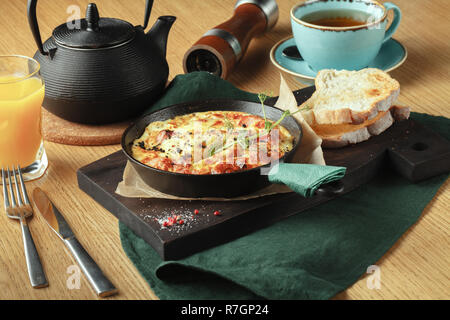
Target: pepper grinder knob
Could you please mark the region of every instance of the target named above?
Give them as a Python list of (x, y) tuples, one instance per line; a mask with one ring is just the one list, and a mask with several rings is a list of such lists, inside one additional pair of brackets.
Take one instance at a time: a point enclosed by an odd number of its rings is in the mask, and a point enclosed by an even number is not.
[(275, 0), (238, 0), (235, 6), (234, 15), (227, 21), (206, 32), (186, 53), (183, 60), (183, 65), (185, 73), (196, 71), (207, 71), (224, 79), (228, 77), (235, 66), (244, 56), (250, 42), (254, 37), (262, 35), (269, 30), (274, 27), (278, 19), (278, 7)]

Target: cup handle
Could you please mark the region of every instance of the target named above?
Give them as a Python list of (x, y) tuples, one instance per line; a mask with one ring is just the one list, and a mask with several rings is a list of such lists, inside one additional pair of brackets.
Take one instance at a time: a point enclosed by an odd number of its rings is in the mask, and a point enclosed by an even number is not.
[(391, 25), (387, 31), (386, 32), (383, 42), (384, 43), (391, 39), (393, 35), (396, 31), (399, 26), (402, 16), (402, 14), (400, 8), (394, 4), (389, 2), (387, 2), (383, 4), (387, 11), (391, 10), (391, 8), (394, 12), (394, 19)]

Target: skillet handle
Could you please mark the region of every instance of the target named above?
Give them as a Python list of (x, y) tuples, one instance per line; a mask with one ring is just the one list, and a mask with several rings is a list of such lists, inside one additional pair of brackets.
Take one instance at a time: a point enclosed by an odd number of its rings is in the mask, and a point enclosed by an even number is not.
[(316, 190), (315, 194), (318, 195), (327, 197), (331, 197), (340, 195), (344, 193), (345, 191), (345, 186), (341, 179), (327, 184), (325, 184), (321, 186)]

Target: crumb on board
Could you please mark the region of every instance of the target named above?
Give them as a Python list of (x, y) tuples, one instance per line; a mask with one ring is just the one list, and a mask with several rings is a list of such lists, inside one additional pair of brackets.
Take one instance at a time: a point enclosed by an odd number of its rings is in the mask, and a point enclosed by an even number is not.
[(148, 221), (151, 220), (155, 221), (160, 227), (161, 230), (167, 230), (179, 233), (181, 231), (190, 229), (194, 226), (200, 223), (208, 223), (211, 217), (217, 216), (221, 215), (221, 212), (208, 210), (203, 206), (199, 206), (199, 208), (195, 209), (186, 208), (183, 206), (174, 210), (165, 210), (158, 214), (148, 214), (144, 215), (144, 220)]

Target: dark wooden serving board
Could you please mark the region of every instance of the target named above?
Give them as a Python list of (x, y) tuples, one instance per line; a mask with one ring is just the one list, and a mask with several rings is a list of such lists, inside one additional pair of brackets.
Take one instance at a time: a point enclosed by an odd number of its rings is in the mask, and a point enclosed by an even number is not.
[[(140, 198), (125, 198), (115, 193), (116, 186), (122, 179), (123, 171), (127, 161), (121, 150), (120, 151), (81, 168), (77, 173), (79, 187), (118, 218), (122, 222), (152, 246), (164, 260), (178, 259), (194, 253), (226, 242), (272, 224), (280, 220), (332, 199), (333, 198), (317, 195), (311, 198), (305, 198), (294, 193), (280, 194), (242, 201), (190, 201)], [(347, 173), (343, 180), (346, 193), (369, 181), (385, 166), (391, 165), (401, 174), (413, 181), (418, 181), (450, 170), (450, 142), (432, 131), (411, 120), (406, 120), (395, 124), (381, 135), (373, 137), (367, 141), (356, 145), (340, 149), (324, 150), (324, 154), (327, 164), (347, 167)], [(179, 214), (185, 222), (165, 229), (161, 224), (167, 217)], [(299, 104), (311, 95), (312, 87), (294, 92)], [(216, 216), (212, 213), (217, 210), (221, 212), (221, 216)], [(199, 214), (194, 215), (194, 209), (199, 210)]]

